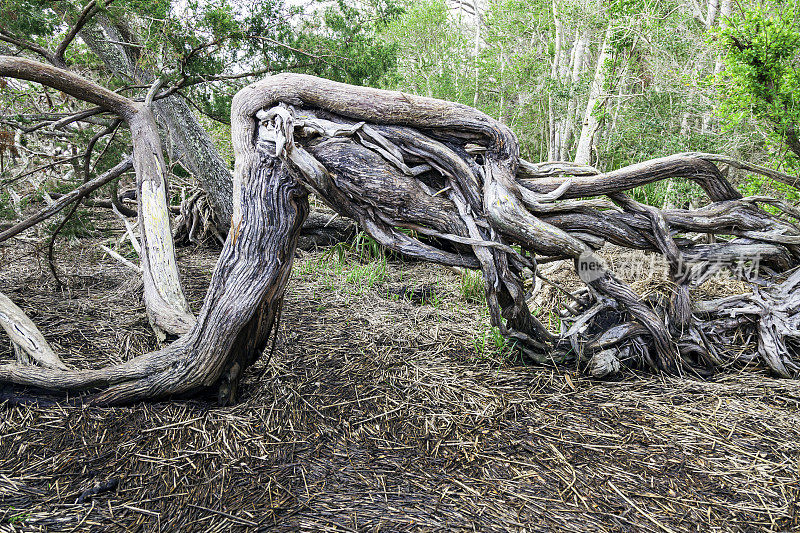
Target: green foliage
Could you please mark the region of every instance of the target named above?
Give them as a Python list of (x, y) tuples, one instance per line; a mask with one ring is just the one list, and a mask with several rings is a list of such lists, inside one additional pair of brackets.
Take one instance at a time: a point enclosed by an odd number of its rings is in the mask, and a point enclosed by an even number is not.
[(530, 159), (539, 161), (547, 158), (547, 133), (543, 128), (548, 124), (547, 111), (551, 104), (566, 108), (566, 100), (575, 95), (580, 88), (562, 84), (550, 76), (550, 64), (554, 54), (552, 41), (540, 37), (552, 35), (554, 28), (550, 2), (541, 1), (505, 0), (491, 3), (486, 14), (483, 37), (485, 44), (478, 57), (479, 80), (477, 106), (488, 114), (502, 120), (516, 132), (521, 142), (521, 155)]
[(383, 35), (397, 51), (398, 78), (386, 82), (394, 82), (393, 87), (412, 93), (458, 102), (472, 104), (474, 94), (475, 78), (467, 52), (469, 44), (466, 36), (451, 18), (444, 0), (423, 0), (409, 3), (402, 14), (389, 21), (383, 29)]
[(740, 14), (731, 17), (727, 25), (720, 30), (717, 35), (722, 49), (725, 53), (725, 70), (718, 76), (717, 83), (721, 97), (719, 114), (729, 126), (739, 124), (752, 116), (769, 128), (768, 139), (778, 151), (777, 159), (787, 170), (800, 170), (800, 140), (797, 135), (800, 122), (800, 2), (796, 0), (762, 0), (755, 4), (745, 6)]
[(697, 184), (687, 179), (678, 178), (667, 180), (659, 181), (635, 188), (630, 193), (633, 199), (642, 203), (659, 207), (663, 207), (670, 206), (682, 208), (688, 208), (693, 203), (699, 204), (703, 202), (704, 194), (701, 188)]
[[(125, 33), (131, 33), (138, 45), (130, 51), (138, 66), (159, 73), (167, 85), (181, 84), (203, 112), (219, 120), (226, 121), (231, 97), (248, 79), (232, 79), (208, 85), (204, 81), (237, 74), (249, 69), (256, 70), (305, 72), (353, 84), (377, 85), (394, 70), (396, 59), (395, 46), (377, 37), (377, 32), (402, 12), (394, 0), (372, 0), (368, 2), (337, 0), (334, 5), (318, 0), (320, 7), (313, 16), (303, 16), (301, 7), (288, 7), (283, 0), (268, 0), (253, 3), (239, 0), (118, 0), (109, 5), (101, 4), (101, 14), (107, 17)], [(4, 0), (0, 5), (0, 16), (4, 30), (22, 40), (34, 42), (52, 51), (89, 1), (53, 2), (49, 0)], [(97, 70), (104, 70), (102, 63), (77, 40), (70, 46), (68, 58), (72, 63)], [(115, 79), (110, 82), (113, 89), (126, 84), (130, 80)]]
[[(749, 174), (746, 179), (740, 182), (738, 188), (741, 193), (746, 196), (757, 195), (767, 195), (779, 198), (784, 198), (792, 202), (796, 202), (800, 201), (800, 193), (797, 188), (788, 185), (758, 174)], [(768, 211), (772, 212), (772, 207), (766, 205), (761, 206)]]
[(464, 270), (461, 276), (459, 289), (461, 295), (467, 302), (481, 304), (486, 302), (483, 276), (481, 271)]
[(385, 259), (385, 249), (376, 240), (365, 232), (362, 231), (357, 233), (350, 248), (358, 257), (360, 261), (382, 260)]
[[(2, 20), (4, 30), (19, 35), (31, 36), (33, 40), (41, 44), (45, 43), (44, 38), (57, 33), (57, 18), (52, 10), (52, 2), (45, 0), (3, 0), (0, 4), (0, 20)], [(77, 15), (76, 7), (68, 5), (67, 8)]]
[[(6, 521), (11, 525), (22, 525), (30, 519), (31, 515), (31, 511), (25, 511), (13, 514), (13, 508), (11, 508), (5, 518)], [(0, 519), (0, 523), (4, 520)]]
[(480, 359), (485, 359), (501, 363), (509, 360), (516, 356), (515, 346), (516, 342), (511, 342), (505, 337), (501, 333), (497, 327), (491, 326), (484, 326), (482, 330), (473, 336), (473, 345), (476, 355)]
[(337, 0), (336, 4), (325, 8), (321, 15), (313, 17), (303, 25), (293, 45), (306, 51), (309, 59), (313, 59), (301, 70), (326, 78), (351, 84), (359, 85), (378, 86), (386, 76), (390, 76), (397, 62), (397, 46), (393, 43), (389, 43), (377, 38), (377, 33), (403, 12), (393, 1), (383, 0), (376, 1), (367, 9), (360, 9), (343, 0)]
[[(94, 236), (95, 232), (95, 226), (92, 217), (92, 212), (86, 209), (78, 208), (60, 230), (59, 236), (68, 239)], [(47, 232), (51, 234), (61, 224), (61, 219), (57, 219), (47, 224)]]
[(340, 292), (353, 295), (361, 295), (386, 281), (388, 277), (386, 258), (363, 263), (346, 254), (341, 252), (341, 248), (334, 247), (317, 261), (307, 261), (300, 271), (300, 275), (307, 275), (320, 284), (324, 290), (332, 292)]
[(16, 213), (13, 207), (10, 195), (7, 191), (0, 192), (0, 219), (11, 220), (16, 219)]

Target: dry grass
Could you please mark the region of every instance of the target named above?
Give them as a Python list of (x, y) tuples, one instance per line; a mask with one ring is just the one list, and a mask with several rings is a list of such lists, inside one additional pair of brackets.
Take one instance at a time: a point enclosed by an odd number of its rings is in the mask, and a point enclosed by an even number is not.
[[(211, 531), (260, 529), (282, 531), (771, 531), (800, 528), (800, 383), (749, 372), (724, 374), (709, 382), (632, 375), (616, 382), (591, 381), (566, 369), (518, 366), (500, 350), (477, 352), (475, 339), (486, 335), (484, 310), (461, 294), (461, 276), (431, 265), (389, 262), (382, 273), (378, 264), (348, 258), (340, 265), (322, 259), (322, 253), (304, 253), (298, 260), (287, 298), (276, 353), (267, 365), (265, 356), (246, 376), (241, 403), (228, 409), (197, 401), (161, 402), (114, 409), (59, 405), (0, 408), (0, 531), (95, 531), (118, 530)], [(27, 309), (70, 364), (95, 366), (126, 359), (156, 346), (147, 326), (135, 278), (89, 245), (70, 248), (69, 290), (56, 295), (46, 273), (23, 248), (0, 248), (0, 288)], [(215, 259), (212, 253), (186, 250), (181, 262), (191, 301), (198, 306)], [(11, 357), (6, 338), (0, 339), (0, 359)], [(94, 495), (85, 492), (102, 484), (110, 489)]]

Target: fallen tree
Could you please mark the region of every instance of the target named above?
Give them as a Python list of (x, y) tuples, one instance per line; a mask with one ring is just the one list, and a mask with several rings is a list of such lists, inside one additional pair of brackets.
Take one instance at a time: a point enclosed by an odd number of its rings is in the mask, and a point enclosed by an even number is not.
[[(602, 174), (593, 169), (560, 163), (532, 164), (520, 161), (517, 139), (507, 127), (475, 109), (457, 104), (395, 92), (346, 85), (309, 76), (285, 74), (270, 77), (238, 92), (232, 106), (232, 137), (236, 159), (231, 226), (199, 316), (182, 337), (163, 349), (99, 370), (67, 370), (47, 346), (46, 357), (29, 346), (14, 364), (0, 365), (0, 382), (48, 390), (87, 391), (92, 403), (113, 404), (216, 390), (220, 403), (233, 402), (240, 377), (262, 350), (278, 315), (302, 224), (308, 213), (307, 192), (313, 191), (338, 213), (354, 220), (382, 245), (407, 256), (452, 266), (482, 269), (491, 322), (528, 357), (535, 360), (578, 361), (598, 376), (613, 373), (624, 365), (674, 374), (704, 374), (731, 364), (761, 361), (779, 376), (798, 375), (800, 290), (800, 231), (794, 206), (766, 197), (743, 198), (722, 176), (708, 154), (678, 154)], [(526, 302), (523, 275), (537, 272), (537, 261), (569, 258), (587, 287), (573, 294), (563, 332), (550, 332), (532, 314)], [(641, 298), (592, 252), (606, 242), (662, 254), (669, 264), (673, 290), (669, 300)], [(702, 187), (712, 203), (698, 210), (660, 210), (634, 201), (623, 192), (644, 183), (680, 177), (692, 179)], [(753, 286), (753, 293), (713, 302), (691, 302), (689, 287), (718, 268), (735, 268), (745, 263), (764, 274)], [(141, 161), (160, 161), (153, 142), (143, 146), (137, 113), (147, 116), (147, 107), (114, 101), (133, 132), (140, 219), (145, 236), (153, 220), (168, 220), (166, 203), (152, 202), (150, 216), (142, 216), (150, 174)], [(0, 58), (0, 74), (56, 85), (62, 82), (40, 74), (34, 61), (14, 70), (15, 58)], [(0, 323), (9, 331), (30, 323), (9, 301)], [(743, 333), (759, 336), (757, 353), (729, 349)], [(695, 233), (725, 236), (719, 243), (699, 245), (679, 235)], [(164, 247), (171, 249), (171, 234), (161, 232)], [(143, 257), (144, 278), (155, 266)], [(770, 204), (778, 214), (767, 212), (759, 204)], [(101, 99), (91, 98), (96, 105), (109, 105)], [(86, 99), (85, 91), (69, 93)]]

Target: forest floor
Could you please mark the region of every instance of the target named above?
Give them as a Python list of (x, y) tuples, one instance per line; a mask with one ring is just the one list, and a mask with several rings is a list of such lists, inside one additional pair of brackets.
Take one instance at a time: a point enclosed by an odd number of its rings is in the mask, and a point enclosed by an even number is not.
[[(761, 371), (732, 369), (708, 381), (631, 374), (613, 381), (590, 380), (573, 369), (521, 365), (486, 325), (487, 316), (470, 280), (435, 265), (378, 260), (341, 248), (299, 254), (287, 294), (274, 355), (265, 355), (245, 376), (238, 405), (222, 408), (203, 401), (169, 401), (118, 408), (100, 408), (66, 404), (0, 406), (0, 531), (227, 531), (232, 530), (317, 531), (783, 531), (800, 529), (800, 382), (770, 378)], [(94, 237), (57, 245), (65, 289), (57, 291), (41, 254), (41, 238), (0, 248), (0, 289), (26, 310), (69, 365), (95, 367), (122, 361), (158, 346), (146, 322), (137, 275), (104, 254)], [(181, 269), (190, 302), (198, 310), (217, 256), (213, 249), (179, 249)], [(0, 359), (11, 358), (10, 342), (1, 336)]]

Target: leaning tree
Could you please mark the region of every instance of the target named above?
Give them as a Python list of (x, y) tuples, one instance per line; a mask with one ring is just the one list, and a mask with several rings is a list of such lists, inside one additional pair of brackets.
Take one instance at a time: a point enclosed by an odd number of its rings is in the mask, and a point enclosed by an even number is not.
[[(300, 228), (308, 212), (308, 194), (312, 191), (338, 212), (354, 220), (382, 245), (409, 257), (482, 271), (491, 323), (531, 359), (585, 362), (594, 375), (609, 374), (624, 365), (674, 374), (703, 374), (736, 362), (761, 361), (781, 377), (800, 373), (800, 269), (800, 213), (786, 202), (762, 196), (743, 198), (720, 173), (713, 161), (744, 166), (792, 184), (792, 177), (710, 154), (687, 153), (653, 160), (606, 173), (563, 163), (533, 164), (520, 160), (517, 139), (505, 125), (468, 106), (395, 92), (347, 85), (305, 75), (279, 74), (244, 88), (233, 99), (231, 119), (235, 159), (231, 225), (198, 318), (191, 316), (178, 280), (165, 197), (165, 169), (150, 107), (152, 98), (137, 103), (54, 66), (14, 57), (0, 57), (0, 75), (46, 84), (117, 114), (131, 128), (138, 195), (146, 311), (154, 326), (181, 337), (159, 350), (98, 370), (70, 370), (49, 347), (31, 321), (8, 299), (0, 295), (0, 323), (12, 338), (18, 362), (0, 365), (0, 382), (50, 391), (86, 391), (86, 400), (103, 405), (215, 391), (221, 403), (233, 401), (242, 372), (259, 356), (274, 325), (290, 273)], [(523, 276), (538, 275), (537, 263), (555, 259), (570, 259), (586, 287), (570, 294), (568, 328), (554, 334), (536, 319), (527, 305)], [(662, 254), (668, 263), (672, 286), (670, 298), (643, 298), (621, 280), (592, 252), (605, 243)], [(681, 177), (691, 179), (702, 187), (711, 202), (698, 210), (661, 210), (633, 201), (624, 191), (650, 182)], [(762, 273), (751, 293), (710, 301), (691, 301), (690, 285), (716, 269), (736, 267), (744, 261)], [(756, 352), (730, 348), (743, 333), (758, 337)], [(697, 244), (683, 236), (698, 233), (725, 236), (712, 244)]]

